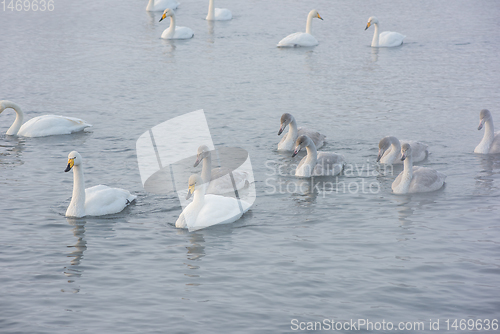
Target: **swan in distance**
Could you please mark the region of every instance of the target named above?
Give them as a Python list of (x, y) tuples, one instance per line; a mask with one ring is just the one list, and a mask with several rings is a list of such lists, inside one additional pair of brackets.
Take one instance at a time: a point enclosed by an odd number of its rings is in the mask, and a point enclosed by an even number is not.
[(297, 124), (295, 119), (292, 115), (288, 113), (284, 113), (281, 118), (280, 122), (281, 122), (280, 128), (278, 134), (279, 136), (284, 131), (287, 126), (289, 126), (289, 130), (285, 136), (281, 140), (278, 144), (278, 151), (293, 151), (295, 143), (298, 137), (302, 135), (306, 135), (313, 140), (316, 148), (318, 149), (324, 145), (325, 135), (319, 133), (302, 127), (297, 128)]
[(168, 8), (175, 10), (179, 5), (179, 3), (175, 0), (149, 0), (148, 4), (146, 8), (146, 11), (163, 11)]
[(475, 153), (488, 154), (493, 154), (500, 153), (500, 132), (494, 132), (493, 118), (489, 110), (483, 109), (480, 113), (480, 122), (477, 130), (481, 130), (484, 125), (485, 129), (483, 138), (477, 146), (474, 151)]
[(419, 162), (425, 159), (428, 155), (428, 146), (422, 143), (414, 141), (399, 141), (396, 137), (392, 136), (388, 136), (381, 139), (379, 143), (379, 150), (376, 162), (377, 161), (386, 164), (402, 164), (403, 162), (401, 159), (401, 144), (408, 143), (411, 145), (412, 151), (413, 162)]
[(446, 177), (444, 174), (433, 169), (427, 167), (413, 166), (412, 148), (409, 143), (402, 144), (401, 153), (402, 157), (401, 158), (404, 162), (404, 169), (397, 177), (392, 184), (392, 191), (396, 194), (418, 193), (435, 191), (441, 188), (444, 184)]
[(303, 157), (296, 169), (295, 176), (303, 177), (320, 176), (334, 176), (341, 173), (345, 164), (345, 160), (343, 156), (332, 152), (317, 152), (314, 142), (306, 135), (298, 137), (295, 144), (296, 145), (292, 157), (298, 154), (301, 149), (305, 147), (307, 151), (307, 155)]
[(376, 17), (372, 16), (368, 20), (365, 30), (366, 30), (372, 25), (374, 25), (374, 35), (372, 40), (371, 47), (394, 47), (402, 45), (403, 41), (406, 36), (399, 33), (395, 32), (386, 31), (379, 34), (379, 22)]
[(207, 146), (203, 145), (198, 148), (196, 161), (193, 167), (197, 167), (202, 160), (203, 162), (201, 176), (204, 181), (209, 186), (206, 190), (206, 194), (223, 194), (233, 192), (233, 194), (235, 190), (229, 173), (232, 172), (236, 187), (236, 190), (240, 190), (249, 184), (248, 173), (241, 171), (232, 171), (227, 168), (221, 167), (212, 169), (211, 156), (211, 151)]
[(315, 9), (314, 9), (309, 12), (307, 19), (306, 28), (306, 32), (297, 32), (289, 35), (281, 40), (277, 45), (279, 47), (301, 47), (299, 46), (308, 47), (315, 46), (319, 44), (316, 38), (311, 34), (312, 28), (312, 19), (315, 18), (323, 19)]
[(82, 119), (55, 115), (46, 115), (35, 117), (23, 124), (24, 114), (19, 106), (13, 102), (5, 100), (1, 100), (0, 103), (0, 114), (7, 108), (12, 108), (16, 113), (16, 118), (13, 124), (6, 132), (7, 135), (15, 135), (27, 137), (41, 137), (53, 135), (63, 135), (81, 131), (88, 127), (93, 126)]
[(200, 175), (193, 175), (189, 178), (188, 189), (187, 200), (194, 194), (194, 200), (185, 207), (175, 224), (176, 228), (187, 228), (192, 231), (208, 227), (214, 225), (231, 223), (239, 219), (251, 207), (250, 203), (231, 197), (226, 197), (217, 195), (205, 194), (205, 189), (206, 185)]
[(169, 28), (165, 29), (160, 38), (167, 39), (191, 39), (194, 35), (193, 30), (187, 27), (176, 26), (176, 15), (172, 9), (166, 8), (162, 16), (159, 21), (160, 23), (164, 19), (169, 16), (170, 18), (170, 24)]
[(69, 172), (72, 168), (74, 181), (72, 198), (66, 212), (66, 217), (101, 216), (120, 212), (133, 201), (138, 197), (133, 195), (127, 190), (100, 185), (95, 186), (85, 189), (85, 185), (81, 155), (76, 151), (71, 151), (68, 156), (68, 165), (64, 172)]
[(215, 0), (209, 0), (209, 7), (207, 17), (206, 15), (206, 20), (211, 21), (217, 20), (218, 21), (231, 20), (232, 18), (232, 14), (230, 10), (223, 8), (215, 8), (214, 1)]

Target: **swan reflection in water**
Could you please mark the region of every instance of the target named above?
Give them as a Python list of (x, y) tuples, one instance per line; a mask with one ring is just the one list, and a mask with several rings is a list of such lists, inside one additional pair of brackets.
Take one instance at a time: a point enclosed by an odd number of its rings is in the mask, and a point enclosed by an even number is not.
[(500, 173), (500, 154), (478, 155), (476, 157), (480, 160), (481, 170), (477, 174), (476, 178), (474, 195), (491, 195), (493, 192), (498, 191), (499, 187), (495, 186), (494, 182), (497, 177)]
[[(70, 266), (64, 267), (64, 275), (68, 277), (68, 283), (74, 283), (76, 278), (81, 277), (83, 270), (78, 268), (83, 258), (83, 254), (87, 247), (87, 243), (85, 239), (85, 228), (86, 220), (82, 219), (74, 218), (66, 218), (67, 222), (74, 227), (72, 231), (77, 240), (74, 245), (66, 246), (72, 250), (67, 256), (67, 257), (71, 258), (70, 262)], [(75, 288), (72, 292), (77, 293), (81, 289)]]

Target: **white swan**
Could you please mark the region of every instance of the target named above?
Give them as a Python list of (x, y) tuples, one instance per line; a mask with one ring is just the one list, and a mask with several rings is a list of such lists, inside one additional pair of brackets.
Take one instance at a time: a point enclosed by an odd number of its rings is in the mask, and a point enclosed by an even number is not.
[(111, 188), (103, 185), (99, 185), (85, 189), (85, 185), (81, 155), (76, 151), (72, 151), (68, 156), (68, 164), (65, 172), (70, 171), (73, 167), (74, 182), (72, 198), (66, 212), (66, 216), (71, 217), (99, 216), (121, 212), (125, 207), (135, 200), (137, 196), (133, 195), (127, 190), (116, 188)]
[(29, 137), (41, 137), (45, 136), (69, 134), (81, 131), (86, 128), (93, 126), (85, 121), (77, 118), (54, 115), (46, 115), (35, 117), (23, 124), (24, 115), (20, 107), (11, 101), (3, 100), (0, 103), (0, 113), (2, 113), (5, 109), (10, 108), (14, 109), (16, 113), (16, 118), (13, 124), (6, 132), (7, 135), (15, 135)]
[(395, 32), (386, 31), (379, 34), (379, 22), (377, 18), (372, 16), (368, 20), (365, 30), (366, 30), (372, 25), (374, 25), (374, 35), (372, 40), (371, 47), (393, 47), (398, 46), (403, 44), (403, 41), (406, 36), (399, 33)]
[(222, 167), (212, 169), (211, 164), (211, 152), (207, 146), (203, 145), (198, 148), (196, 161), (193, 167), (197, 167), (200, 162), (203, 161), (201, 176), (205, 183), (209, 183), (205, 193), (210, 194), (219, 194), (234, 193), (235, 190), (229, 173), (232, 172), (236, 187), (238, 191), (249, 184), (248, 173), (240, 171), (231, 171), (230, 169)]
[(323, 20), (317, 11), (314, 9), (309, 12), (307, 19), (306, 28), (306, 32), (299, 32), (291, 34), (281, 40), (277, 45), (279, 47), (296, 47), (301, 46), (308, 47), (315, 46), (319, 44), (316, 38), (311, 34), (312, 20), (314, 18), (318, 18)]
[(474, 151), (475, 153), (488, 154), (493, 154), (500, 153), (500, 132), (494, 132), (493, 118), (489, 110), (483, 109), (480, 113), (480, 122), (477, 130), (481, 130), (484, 125), (485, 131), (483, 138)]
[(179, 5), (179, 3), (175, 0), (149, 0), (148, 4), (146, 8), (146, 11), (163, 11), (168, 8), (175, 10)]
[(205, 19), (211, 21), (216, 20), (220, 21), (225, 20), (231, 20), (232, 18), (232, 14), (230, 10), (223, 8), (215, 8), (214, 4), (214, 0), (209, 0), (209, 6), (208, 13)]
[(194, 197), (193, 202), (189, 203), (178, 218), (175, 224), (176, 228), (187, 228), (192, 231), (219, 224), (224, 224), (231, 223), (239, 219), (243, 214), (249, 210), (251, 204), (242, 200), (238, 200), (232, 197), (227, 197), (215, 195), (205, 195), (205, 185), (203, 179), (198, 175), (192, 175), (189, 179), (189, 184), (188, 193), (186, 199), (189, 199), (194, 192)]
[(171, 9), (167, 8), (164, 12), (159, 22), (160, 22), (168, 16), (170, 16), (170, 24), (169, 28), (165, 29), (160, 38), (167, 39), (191, 39), (194, 35), (193, 30), (187, 27), (176, 26), (176, 17), (174, 11)]
[(288, 113), (284, 113), (281, 118), (281, 123), (280, 128), (278, 134), (279, 136), (284, 131), (287, 126), (289, 126), (289, 130), (285, 136), (281, 140), (278, 144), (278, 151), (293, 151), (295, 143), (298, 137), (302, 135), (307, 135), (311, 139), (312, 139), (315, 145), (318, 149), (324, 145), (325, 135), (319, 133), (302, 127), (297, 128), (297, 124), (295, 119), (292, 115)]
[(334, 176), (341, 173), (345, 164), (345, 160), (343, 156), (332, 152), (323, 152), (317, 153), (317, 151), (313, 141), (306, 135), (299, 136), (296, 141), (296, 146), (292, 156), (293, 158), (302, 148), (306, 147), (307, 155), (303, 157), (296, 169), (295, 176), (303, 177), (320, 176)]
[(400, 160), (404, 160), (404, 170), (400, 173), (392, 184), (392, 189), (394, 193), (399, 194), (430, 192), (440, 189), (444, 184), (446, 177), (447, 176), (433, 169), (427, 167), (413, 166), (412, 149), (408, 143), (402, 144), (401, 152), (402, 156)]
[(388, 136), (381, 139), (379, 143), (379, 150), (376, 162), (377, 161), (386, 164), (402, 164), (403, 162), (401, 159), (401, 144), (408, 143), (412, 146), (412, 152), (413, 162), (419, 162), (425, 159), (428, 155), (428, 146), (422, 143), (414, 141), (399, 141), (396, 137)]

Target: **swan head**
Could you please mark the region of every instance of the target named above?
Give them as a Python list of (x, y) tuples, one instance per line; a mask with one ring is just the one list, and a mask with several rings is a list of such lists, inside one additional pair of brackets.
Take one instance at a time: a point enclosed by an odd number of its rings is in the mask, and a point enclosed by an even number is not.
[(197, 151), (197, 159), (194, 164), (194, 167), (197, 167), (202, 160), (207, 157), (209, 157), (211, 156), (211, 152), (209, 148), (205, 145), (203, 145), (199, 147)]
[(82, 162), (82, 158), (80, 154), (76, 151), (73, 151), (69, 153), (68, 158), (68, 164), (65, 170), (65, 172), (66, 172), (70, 171), (73, 167), (74, 166), (79, 166)]
[(412, 152), (412, 150), (410, 144), (406, 143), (402, 145), (401, 150), (402, 158), (401, 156), (401, 161), (403, 161), (409, 156), (411, 156)]
[(302, 135), (298, 137), (296, 141), (295, 146), (294, 153), (293, 151), (292, 157), (295, 157), (299, 152), (302, 148), (309, 146), (312, 142), (312, 141), (309, 137), (305, 135)]
[(291, 123), (294, 119), (294, 118), (291, 114), (287, 113), (284, 113), (281, 117), (281, 123), (280, 128), (278, 134), (279, 136), (285, 130), (286, 126)]
[(379, 22), (377, 18), (373, 16), (368, 19), (368, 22), (365, 29), (366, 31), (371, 25), (375, 24), (378, 24)]
[(487, 120), (490, 120), (492, 117), (490, 112), (488, 109), (484, 109), (480, 111), (480, 120), (478, 128), (478, 130), (481, 130)]
[(322, 20), (324, 19), (320, 16), (320, 15), (317, 10), (314, 9), (310, 11), (309, 15), (310, 15), (314, 18), (318, 18)]
[(391, 147), (393, 140), (394, 137), (385, 137), (381, 139), (379, 143), (379, 150), (376, 162), (379, 162), (387, 150)]
[(197, 187), (203, 186), (203, 182), (202, 178), (198, 175), (196, 174), (194, 174), (190, 176), (188, 183), (188, 193), (186, 196), (186, 200), (188, 200), (194, 193)]
[(169, 8), (167, 8), (163, 13), (163, 14), (160, 20), (158, 21), (160, 22), (167, 17), (170, 16), (170, 17), (175, 16), (175, 14), (173, 10)]

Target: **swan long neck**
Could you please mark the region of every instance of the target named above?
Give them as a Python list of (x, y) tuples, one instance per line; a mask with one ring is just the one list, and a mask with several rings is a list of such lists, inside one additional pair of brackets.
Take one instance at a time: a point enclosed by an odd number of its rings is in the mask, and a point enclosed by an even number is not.
[(209, 0), (209, 4), (208, 13), (206, 19), (207, 20), (213, 20), (215, 16), (215, 9), (214, 0)]
[(314, 15), (311, 11), (308, 15), (307, 19), (306, 28), (306, 32), (307, 34), (311, 34), (312, 32), (312, 22)]
[(287, 134), (287, 141), (291, 141), (294, 143), (298, 136), (298, 132), (296, 120), (293, 117), (291, 121), (289, 124), (289, 130)]
[(373, 24), (374, 28), (374, 33), (371, 46), (374, 47), (378, 47), (379, 45), (379, 27), (378, 23), (375, 23)]
[(8, 101), (3, 101), (3, 104), (5, 108), (13, 108), (16, 113), (16, 118), (14, 122), (11, 126), (7, 131), (6, 134), (9, 135), (17, 135), (18, 132), (22, 125), (24, 117), (24, 115), (20, 107), (16, 104), (12, 102)]
[(399, 141), (400, 140), (392, 140), (391, 144), (390, 151), (387, 156), (387, 161), (391, 163), (392, 164), (397, 158), (401, 158), (401, 145)]
[(413, 175), (413, 160), (411, 152), (410, 154), (407, 154), (407, 156), (404, 161), (403, 179), (402, 179), (400, 187), (402, 187), (402, 192), (404, 193), (408, 193), (410, 185)]
[(211, 168), (212, 170), (211, 163), (211, 154), (209, 153), (203, 160), (202, 170), (201, 175), (202, 178), (204, 183), (207, 184), (211, 181)]
[(305, 165), (308, 170), (311, 175), (313, 171), (313, 170), (317, 163), (317, 150), (314, 144), (315, 143), (310, 142), (306, 147), (307, 154), (305, 162)]
[(149, 0), (149, 2), (146, 9), (148, 11), (153, 11), (154, 9), (154, 4), (155, 0)]
[(481, 142), (485, 147), (486, 145), (488, 152), (494, 139), (495, 134), (494, 133), (494, 126), (493, 121), (490, 117), (489, 119), (485, 121), (485, 130), (483, 138)]
[(205, 202), (205, 200), (206, 184), (202, 184), (202, 185), (196, 187), (195, 192), (194, 190), (193, 204), (195, 207), (200, 208), (202, 207)]
[(71, 201), (66, 212), (66, 216), (81, 217), (85, 216), (85, 183), (84, 178), (83, 169), (82, 165), (78, 165), (73, 167), (73, 177), (74, 181), (72, 197)]

